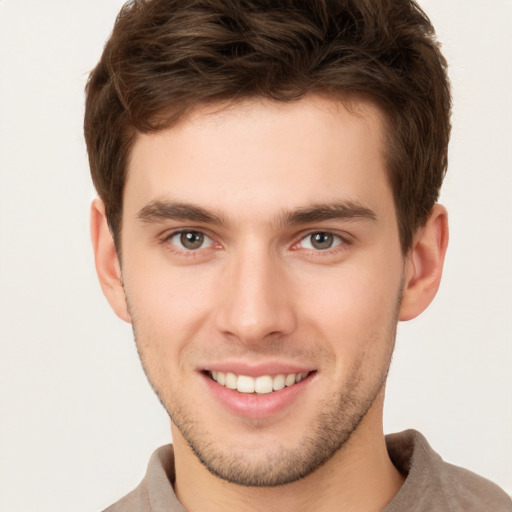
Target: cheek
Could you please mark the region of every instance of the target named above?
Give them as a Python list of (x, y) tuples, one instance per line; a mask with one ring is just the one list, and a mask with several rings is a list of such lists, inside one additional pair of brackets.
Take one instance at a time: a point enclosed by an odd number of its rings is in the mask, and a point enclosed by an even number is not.
[(138, 345), (148, 358), (160, 358), (159, 365), (171, 360), (181, 361), (182, 352), (187, 349), (187, 345), (196, 337), (197, 331), (206, 324), (209, 308), (212, 304), (216, 281), (207, 269), (171, 267), (167, 262), (152, 261), (152, 264), (138, 265), (136, 261), (150, 261), (141, 257), (126, 263), (123, 272), (124, 286), (130, 313), (132, 317)]
[(301, 312), (304, 321), (321, 332), (323, 338), (329, 340), (335, 352), (346, 358), (353, 357), (356, 353), (371, 349), (379, 353), (388, 350), (389, 344), (393, 342), (401, 280), (401, 267), (394, 262), (395, 269), (385, 265), (346, 265), (334, 272), (326, 279), (312, 283), (304, 283), (303, 288), (312, 291), (303, 295)]
[(172, 266), (166, 259), (164, 254), (160, 251), (134, 252), (131, 258), (123, 267), (123, 274), (125, 289), (130, 298), (130, 303), (136, 314), (139, 313), (139, 317), (143, 316), (148, 322), (165, 323), (174, 323), (181, 318), (185, 319), (190, 315), (194, 315), (201, 300), (208, 288), (204, 278), (204, 273), (196, 268)]
[(388, 316), (390, 311), (396, 308), (396, 297), (400, 288), (401, 275), (398, 269), (394, 271), (370, 271), (365, 268), (348, 265), (314, 283), (306, 283), (302, 286), (308, 290), (306, 301), (312, 311), (327, 317), (328, 323), (335, 324), (342, 319), (351, 323), (363, 322), (372, 318), (377, 319), (383, 314)]

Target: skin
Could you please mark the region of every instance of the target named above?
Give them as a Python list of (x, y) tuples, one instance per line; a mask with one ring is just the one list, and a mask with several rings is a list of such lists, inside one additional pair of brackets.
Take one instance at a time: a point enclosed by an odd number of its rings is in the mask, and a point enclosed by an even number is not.
[[(401, 251), (395, 211), (384, 159), (381, 112), (369, 102), (353, 101), (348, 111), (342, 103), (313, 96), (288, 104), (258, 100), (198, 109), (175, 127), (158, 133), (139, 135), (131, 154), (125, 186), (120, 265), (107, 225), (101, 200), (93, 202), (91, 225), (96, 264), (102, 287), (116, 314), (132, 324), (145, 373), (171, 417), (176, 464), (175, 492), (187, 510), (360, 510), (379, 510), (390, 502), (404, 481), (387, 456), (382, 426), (384, 388), (394, 344), (397, 321), (415, 317), (429, 305), (438, 288), (448, 237), (446, 210), (437, 204), (405, 257)], [(272, 414), (256, 417), (233, 413), (212, 394), (205, 372), (219, 363), (261, 368), (278, 364), (294, 365), (313, 371), (295, 398)], [(205, 237), (195, 250), (182, 245), (182, 231)], [(332, 247), (317, 249), (312, 243), (312, 233), (332, 235)], [(337, 216), (324, 213), (337, 208)]]

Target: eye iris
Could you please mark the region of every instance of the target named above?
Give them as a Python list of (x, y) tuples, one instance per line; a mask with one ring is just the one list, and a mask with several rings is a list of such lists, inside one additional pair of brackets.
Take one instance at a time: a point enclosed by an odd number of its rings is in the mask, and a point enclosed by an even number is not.
[(333, 235), (329, 233), (323, 233), (322, 232), (311, 235), (311, 242), (312, 246), (319, 250), (323, 250), (331, 248), (334, 240)]
[(199, 232), (183, 232), (180, 236), (180, 241), (183, 246), (188, 249), (195, 249), (200, 248), (204, 241), (204, 235)]

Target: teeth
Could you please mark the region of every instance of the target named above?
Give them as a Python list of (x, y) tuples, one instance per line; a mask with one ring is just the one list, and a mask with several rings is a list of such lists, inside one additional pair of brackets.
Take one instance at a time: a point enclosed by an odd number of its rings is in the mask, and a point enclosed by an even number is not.
[(239, 377), (238, 375), (237, 385), (236, 389), (240, 392), (245, 393), (253, 393), (255, 390), (255, 379), (252, 379), (254, 378), (248, 376), (240, 375)]
[(237, 377), (235, 374), (228, 372), (226, 375), (225, 382), (225, 386), (230, 389), (237, 389)]
[(301, 381), (306, 378), (309, 372), (285, 374), (279, 374), (273, 377), (266, 375), (254, 378), (249, 376), (241, 375), (236, 375), (230, 372), (212, 371), (211, 374), (212, 379), (224, 386), (242, 393), (251, 393), (266, 394), (283, 389)]
[(281, 374), (274, 377), (272, 385), (275, 391), (283, 389), (285, 386), (285, 374)]
[(271, 393), (273, 390), (273, 379), (269, 376), (261, 376), (259, 377), (258, 377), (254, 380), (255, 384), (254, 389), (256, 393), (264, 394)]
[(295, 383), (296, 375), (297, 374), (290, 374), (285, 377), (285, 386), (290, 386)]
[(302, 372), (304, 373), (296, 374), (295, 381), (297, 383), (304, 379), (307, 375), (307, 372)]

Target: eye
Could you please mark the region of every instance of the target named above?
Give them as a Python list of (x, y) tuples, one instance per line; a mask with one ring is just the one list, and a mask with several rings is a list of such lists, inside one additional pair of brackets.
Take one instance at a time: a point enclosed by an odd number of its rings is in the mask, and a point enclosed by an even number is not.
[(344, 242), (341, 237), (332, 233), (328, 232), (314, 232), (309, 234), (300, 241), (299, 244), (302, 248), (320, 251), (330, 249)]
[(186, 231), (181, 231), (173, 234), (169, 236), (168, 241), (179, 248), (189, 251), (192, 251), (212, 246), (214, 242), (207, 236), (203, 233), (199, 231), (188, 230)]

